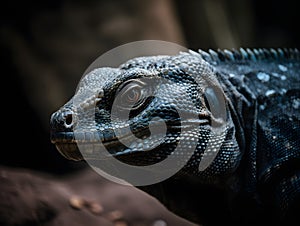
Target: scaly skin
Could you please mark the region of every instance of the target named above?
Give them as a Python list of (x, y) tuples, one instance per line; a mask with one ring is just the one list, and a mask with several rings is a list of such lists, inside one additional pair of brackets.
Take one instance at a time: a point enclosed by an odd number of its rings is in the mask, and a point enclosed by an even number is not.
[[(84, 76), (74, 97), (51, 116), (51, 139), (61, 153), (69, 159), (76, 160), (88, 159), (98, 161), (106, 161), (99, 159), (95, 137), (99, 137), (111, 155), (128, 164), (142, 166), (156, 163), (168, 157), (179, 146), (179, 154), (173, 159), (180, 164), (188, 155), (186, 148), (195, 145), (195, 151), (183, 168), (172, 178), (163, 183), (165, 195), (153, 191), (155, 185), (143, 189), (159, 198), (175, 212), (196, 221), (199, 221), (199, 210), (194, 208), (184, 211), (181, 205), (182, 199), (172, 196), (170, 181), (174, 179), (186, 184), (190, 182), (218, 187), (231, 194), (231, 204), (241, 210), (233, 212), (237, 220), (245, 219), (256, 222), (262, 215), (266, 219), (276, 212), (275, 222), (285, 221), (293, 218), (292, 212), (299, 205), (300, 183), (300, 146), (299, 142), (300, 128), (300, 78), (299, 74), (300, 64), (300, 55), (298, 50), (288, 50), (242, 49), (238, 51), (204, 51), (184, 53), (173, 56), (140, 57), (130, 60), (118, 68), (98, 68)], [(150, 127), (156, 131), (166, 125), (166, 135), (162, 143), (158, 138), (163, 135), (151, 136)], [(78, 144), (86, 147), (87, 153), (79, 153)], [(75, 140), (73, 130), (80, 122), (81, 126), (76, 131), (78, 135)], [(196, 191), (192, 194), (181, 194), (185, 196), (204, 196)], [(205, 166), (209, 156), (213, 156), (212, 163)], [(255, 203), (245, 208), (240, 202)], [(120, 143), (120, 138), (126, 140), (127, 146)], [(219, 148), (207, 148), (211, 143)], [(141, 145), (134, 143), (137, 136)], [(180, 135), (182, 146), (177, 144)], [(218, 133), (214, 134), (212, 129), (218, 129)], [(171, 204), (178, 200), (178, 205)]]

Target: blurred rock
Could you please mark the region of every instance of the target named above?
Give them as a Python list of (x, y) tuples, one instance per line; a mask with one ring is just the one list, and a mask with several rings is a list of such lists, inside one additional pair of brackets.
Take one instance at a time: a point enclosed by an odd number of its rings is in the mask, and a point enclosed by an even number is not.
[(61, 226), (79, 226), (84, 225), (95, 226), (125, 225), (151, 226), (155, 225), (172, 226), (194, 226), (196, 225), (179, 217), (170, 212), (161, 204), (157, 200), (143, 192), (133, 187), (117, 184), (101, 177), (92, 170), (87, 168), (81, 172), (67, 175), (60, 177), (48, 174), (44, 174), (19, 168), (14, 168), (0, 167), (0, 225), (11, 226), (15, 225)]

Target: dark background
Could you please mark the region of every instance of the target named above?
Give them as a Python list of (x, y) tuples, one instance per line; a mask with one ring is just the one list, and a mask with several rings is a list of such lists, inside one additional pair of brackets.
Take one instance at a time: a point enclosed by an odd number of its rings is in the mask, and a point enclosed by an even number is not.
[(1, 21), (0, 25), (1, 69), (1, 138), (2, 143), (0, 164), (11, 166), (21, 167), (62, 174), (84, 167), (85, 163), (75, 163), (65, 160), (56, 150), (49, 140), (49, 120), (51, 113), (55, 111), (71, 97), (82, 74), (89, 64), (107, 50), (132, 41), (151, 39), (164, 40), (174, 42), (195, 50), (199, 48), (206, 50), (210, 48), (269, 47), (299, 47), (299, 27), (300, 15), (297, 1), (287, 0), (283, 1), (239, 0), (205, 0), (199, 1), (141, 0), (86, 1), (82, 0), (74, 1), (53, 1), (48, 0), (35, 2), (25, 1), (5, 1), (1, 3), (0, 13)]

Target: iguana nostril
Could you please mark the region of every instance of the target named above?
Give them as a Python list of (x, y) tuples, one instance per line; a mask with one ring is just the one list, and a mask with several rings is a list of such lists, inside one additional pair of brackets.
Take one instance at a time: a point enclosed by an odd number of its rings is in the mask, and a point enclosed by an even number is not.
[(65, 120), (65, 127), (69, 128), (70, 127), (73, 125), (73, 116), (71, 112), (67, 112), (64, 116)]

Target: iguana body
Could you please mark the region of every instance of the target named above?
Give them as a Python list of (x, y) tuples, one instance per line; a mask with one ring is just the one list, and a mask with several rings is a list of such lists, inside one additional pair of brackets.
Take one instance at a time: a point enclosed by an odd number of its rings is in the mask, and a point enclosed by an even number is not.
[[(222, 188), (230, 193), (232, 205), (237, 205), (240, 212), (233, 210), (233, 214), (240, 222), (249, 221), (259, 222), (259, 217), (265, 217), (265, 221), (278, 222), (287, 220), (300, 204), (300, 77), (300, 53), (296, 50), (241, 49), (237, 51), (204, 51), (184, 53), (173, 56), (142, 57), (130, 60), (116, 69), (108, 68), (94, 70), (83, 78), (82, 83), (76, 94), (78, 104), (74, 104), (74, 98), (51, 116), (51, 138), (63, 155), (70, 159), (79, 160), (83, 157), (78, 151), (73, 133), (73, 128), (76, 121), (76, 108), (86, 109), (86, 115), (93, 112), (95, 116), (96, 126), (82, 128), (83, 139), (76, 142), (92, 143), (91, 134), (98, 134), (109, 152), (120, 160), (133, 165), (145, 165), (155, 163), (169, 156), (179, 142), (175, 139), (182, 133), (183, 143), (187, 147), (196, 144), (196, 150), (185, 166), (174, 178), (180, 181), (192, 181), (197, 184), (206, 184)], [(133, 145), (128, 148), (118, 142), (113, 131), (127, 124), (136, 136), (142, 139), (149, 136), (149, 122), (155, 117), (162, 118), (168, 129), (164, 142), (149, 151), (149, 143), (141, 145), (141, 148)], [(191, 203), (192, 208), (185, 212), (180, 203), (176, 206), (177, 197), (168, 196), (168, 186), (175, 186), (168, 182), (164, 189), (166, 200), (157, 192), (153, 193), (176, 212), (187, 217), (193, 216), (193, 220), (197, 220), (197, 205)], [(121, 113), (127, 107), (131, 108), (128, 121), (119, 116), (114, 122), (110, 121), (112, 105), (117, 94), (121, 96), (119, 109)], [(214, 155), (214, 149), (207, 150), (210, 139), (217, 144), (221, 141), (220, 147), (212, 163), (203, 170), (198, 170), (206, 156)], [(158, 82), (149, 86), (148, 82), (154, 78), (165, 79), (173, 83), (163, 85)], [(153, 86), (160, 97), (143, 98), (144, 93), (150, 92)], [(96, 90), (100, 87), (99, 95), (93, 94), (90, 98), (80, 97), (88, 90)], [(220, 126), (222, 133), (212, 137), (211, 128)], [(177, 109), (185, 112), (189, 117), (180, 121)], [(186, 155), (183, 147), (180, 156), (176, 156), (179, 163)], [(182, 196), (206, 196), (196, 191)], [(187, 105), (186, 98), (191, 98), (196, 109)], [(89, 157), (94, 158), (97, 150), (92, 150)], [(183, 128), (189, 128), (190, 132), (182, 132)], [(132, 99), (137, 103), (129, 106)], [(249, 207), (244, 201), (254, 204)], [(221, 109), (224, 104), (225, 114)], [(159, 121), (153, 126), (160, 126)], [(141, 78), (147, 79), (140, 83)], [(239, 205), (236, 200), (242, 201)]]

